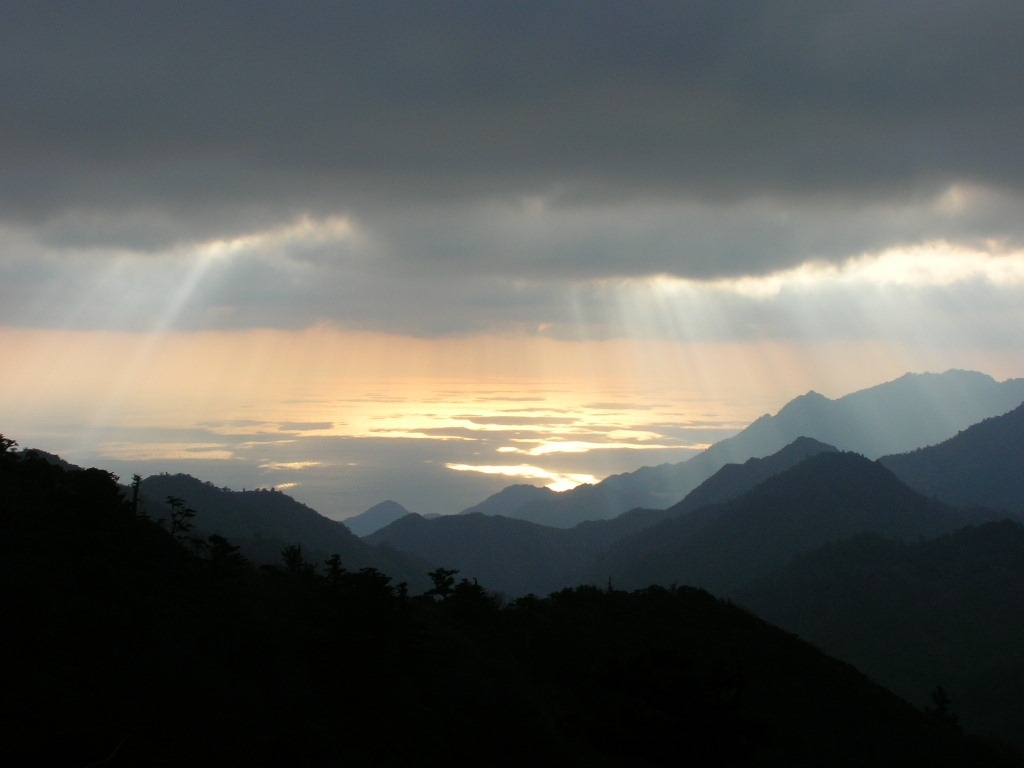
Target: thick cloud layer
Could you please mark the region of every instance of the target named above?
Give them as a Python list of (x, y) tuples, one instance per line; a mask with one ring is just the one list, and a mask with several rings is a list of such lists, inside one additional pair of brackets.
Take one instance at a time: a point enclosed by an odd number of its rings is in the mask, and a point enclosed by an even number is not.
[[(700, 280), (769, 274), (811, 261), (841, 262), (865, 252), (935, 241), (1013, 250), (1023, 243), (1024, 154), (1019, 150), (1024, 128), (1024, 4), (965, 2), (412, 3), (80, 3), (6, 2), (0, 12), (0, 257), (7, 274), (8, 324), (69, 304), (63, 283), (95, 289), (79, 322), (94, 327), (137, 327), (133, 306), (112, 309), (109, 295), (89, 282), (104, 269), (107, 282), (202, 287), (165, 311), (172, 326), (304, 325), (326, 319), (352, 327), (434, 333), (561, 323), (566, 291), (574, 285), (661, 274)], [(25, 295), (50, 296), (50, 306), (27, 307)], [(193, 265), (131, 266), (143, 258)], [(137, 301), (151, 308), (153, 297), (140, 289)]]

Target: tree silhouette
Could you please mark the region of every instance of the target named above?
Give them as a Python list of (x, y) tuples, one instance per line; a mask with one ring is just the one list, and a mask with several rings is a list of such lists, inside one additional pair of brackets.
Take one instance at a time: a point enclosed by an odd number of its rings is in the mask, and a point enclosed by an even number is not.
[(452, 593), (455, 583), (455, 576), (460, 572), (456, 569), (447, 569), (440, 567), (428, 573), (432, 581), (434, 586), (425, 593), (427, 595), (436, 596), (443, 600), (447, 598)]
[(296, 575), (309, 575), (315, 573), (315, 566), (305, 561), (303, 557), (301, 544), (297, 543), (286, 546), (281, 552), (281, 555), (286, 571), (291, 574)]
[(206, 549), (210, 564), (215, 570), (225, 572), (242, 569), (248, 566), (249, 562), (240, 552), (240, 548), (236, 545), (231, 544), (229, 540), (218, 534), (213, 534), (206, 539)]
[(959, 721), (959, 717), (956, 713), (952, 711), (952, 702), (947, 692), (942, 685), (938, 685), (931, 693), (930, 698), (932, 703), (925, 707), (925, 711), (931, 720), (953, 726), (957, 726)]
[(335, 553), (324, 563), (327, 569), (326, 578), (330, 586), (336, 590), (340, 587), (345, 576), (348, 572), (341, 564), (341, 559), (339, 554)]
[(139, 500), (142, 477), (138, 474), (133, 474), (132, 479), (132, 510), (135, 515), (140, 515)]
[(196, 516), (196, 510), (186, 507), (183, 499), (169, 495), (166, 500), (171, 509), (169, 520), (161, 519), (158, 523), (163, 526), (166, 522), (169, 531), (175, 538), (184, 543), (187, 539), (187, 535), (193, 528), (192, 518)]

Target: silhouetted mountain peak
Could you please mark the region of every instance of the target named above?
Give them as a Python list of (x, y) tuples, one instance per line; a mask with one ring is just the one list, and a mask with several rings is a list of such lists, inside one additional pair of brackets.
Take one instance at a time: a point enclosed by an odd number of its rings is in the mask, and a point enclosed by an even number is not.
[(835, 447), (807, 437), (800, 437), (775, 453), (764, 458), (750, 458), (742, 464), (731, 463), (725, 465), (691, 492), (681, 501), (668, 509), (673, 514), (679, 514), (713, 504), (720, 504), (735, 498), (769, 478), (798, 464), (808, 457), (824, 452), (837, 452)]
[(870, 460), (858, 453), (837, 451), (816, 454), (807, 458), (795, 466), (766, 480), (757, 490), (762, 493), (804, 494), (810, 487), (817, 486), (816, 490), (824, 491), (833, 496), (861, 496), (867, 492), (876, 492), (884, 490), (900, 493), (911, 491), (888, 470), (878, 463)]
[(364, 537), (402, 517), (409, 514), (409, 510), (393, 500), (386, 500), (373, 506), (361, 514), (343, 520), (344, 525), (357, 536)]
[(765, 479), (772, 474), (777, 474), (799, 463), (805, 459), (820, 453), (835, 453), (840, 451), (835, 446), (810, 437), (800, 436), (773, 454), (762, 458), (753, 457), (744, 462), (743, 466), (750, 467), (758, 466), (767, 468), (770, 473), (765, 475)]
[(826, 402), (830, 402), (831, 399), (813, 389), (806, 393), (795, 398), (788, 403), (786, 407), (796, 407), (820, 404)]

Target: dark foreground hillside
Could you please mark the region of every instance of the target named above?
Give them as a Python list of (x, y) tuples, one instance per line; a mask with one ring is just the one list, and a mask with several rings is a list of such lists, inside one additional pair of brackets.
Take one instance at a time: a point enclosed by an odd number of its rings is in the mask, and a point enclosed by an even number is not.
[(875, 685), (858, 672), (742, 611), (699, 590), (652, 588), (631, 593), (586, 587), (500, 605), (479, 586), (441, 570), (433, 572), (433, 593), (415, 597), (373, 568), (350, 572), (337, 560), (314, 569), (295, 548), (285, 551), (281, 567), (251, 568), (224, 538), (188, 542), (184, 528), (174, 534), (133, 513), (110, 475), (99, 470), (70, 471), (7, 451), (0, 453), (0, 592), (6, 617), (0, 653), (0, 741), (5, 765), (295, 765), (492, 766), (519, 765), (638, 766), (651, 765), (922, 765), (1021, 766), (1020, 759), (963, 734), (943, 711), (923, 712)]
[(834, 543), (803, 555), (784, 568), (744, 589), (736, 598), (768, 620), (793, 631), (827, 651), (853, 663), (876, 680), (913, 701), (923, 701), (938, 683), (944, 687), (967, 728), (1024, 744), (1024, 525), (1008, 520), (966, 528), (932, 540), (909, 543), (890, 541), (871, 535)]
[(285, 545), (299, 544), (309, 558), (322, 561), (337, 552), (351, 568), (374, 567), (423, 590), (430, 586), (425, 574), (432, 567), (427, 562), (392, 549), (367, 546), (342, 523), (330, 519), (283, 493), (267, 489), (235, 491), (220, 488), (185, 474), (161, 474), (146, 478), (140, 483), (141, 503), (147, 514), (155, 519), (166, 517), (169, 511), (165, 501), (169, 496), (186, 500), (190, 507), (203, 512), (193, 519), (195, 532), (222, 535), (240, 547), (241, 552), (256, 564), (275, 563)]

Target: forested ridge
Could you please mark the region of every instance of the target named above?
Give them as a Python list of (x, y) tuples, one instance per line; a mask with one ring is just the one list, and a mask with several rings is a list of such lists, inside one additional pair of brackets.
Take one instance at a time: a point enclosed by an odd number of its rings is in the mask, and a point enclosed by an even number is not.
[(657, 586), (632, 592), (587, 586), (505, 602), (452, 570), (435, 569), (430, 590), (417, 595), (372, 567), (349, 571), (339, 557), (308, 563), (299, 547), (286, 547), (279, 566), (254, 567), (223, 537), (192, 538), (189, 500), (174, 500), (178, 524), (159, 525), (138, 512), (111, 474), (98, 469), (70, 470), (21, 451), (5, 440), (0, 459), (0, 582), (6, 614), (2, 653), (2, 746), (5, 765), (520, 765), (527, 761), (543, 765), (1022, 765), (1017, 753), (965, 735), (940, 700), (927, 712), (892, 695), (840, 662), (703, 590)]

